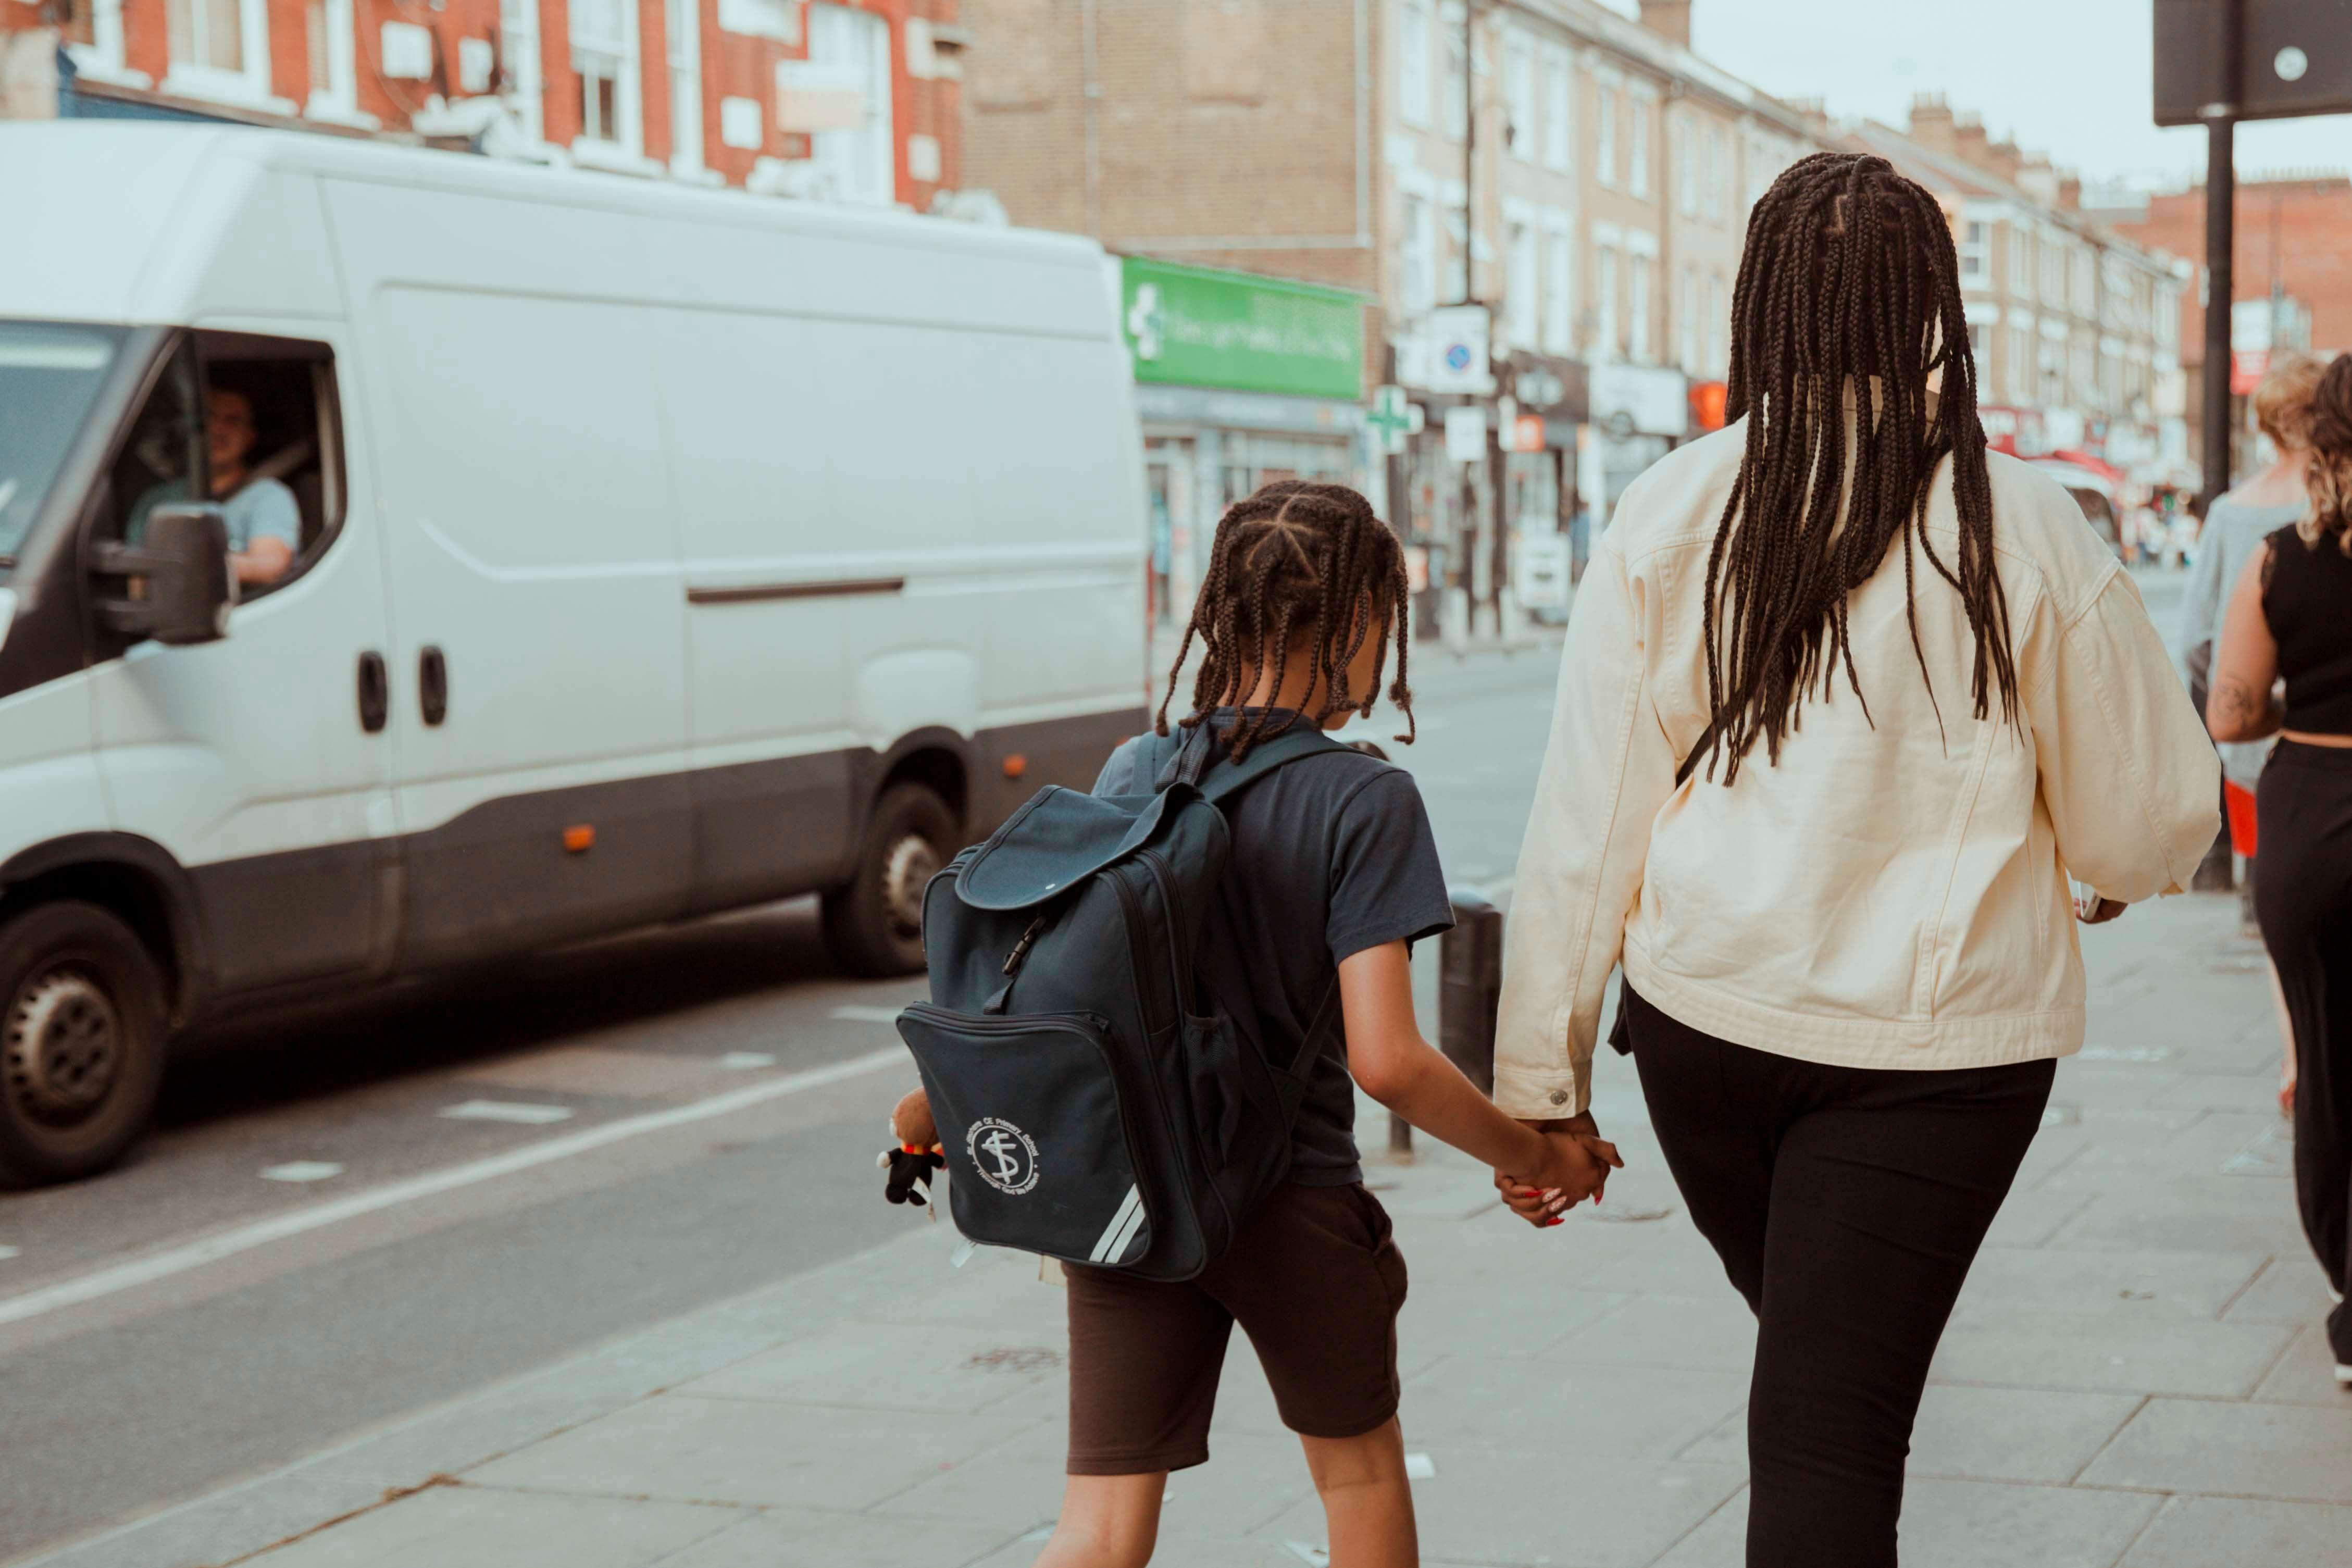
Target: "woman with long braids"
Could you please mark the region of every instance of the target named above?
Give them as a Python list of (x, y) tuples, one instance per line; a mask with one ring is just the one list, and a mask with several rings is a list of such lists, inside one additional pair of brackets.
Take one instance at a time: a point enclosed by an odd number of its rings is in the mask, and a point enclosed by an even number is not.
[(2213, 662), (2207, 715), (2215, 740), (2240, 742), (2280, 737), (2260, 778), (2257, 799), (2260, 864), (2253, 892), (2257, 918), (2285, 999), (2298, 1068), (2294, 1091), (2294, 1166), (2302, 1221), (2336, 1303), (2326, 1325), (2338, 1384), (2352, 1390), (2352, 624), (2345, 611), (2352, 603), (2352, 354), (2329, 363), (2310, 397), (2305, 502), (2296, 520), (2269, 534), (2246, 563), (2230, 596)]
[[(1621, 1019), (1661, 1147), (1693, 1219), (1759, 1320), (1748, 1413), (1750, 1568), (1874, 1568), (1895, 1563), (1906, 1447), (1932, 1354), (1969, 1268), (2040, 1123), (2058, 1058), (2082, 1044), (2086, 985), (2073, 923), (2186, 885), (2218, 825), (2217, 763), (2133, 584), (2062, 488), (1986, 447), (1954, 245), (1937, 199), (1874, 156), (1824, 153), (1792, 165), (1754, 209), (1736, 290), (1727, 428), (1667, 456), (1627, 489), (1578, 592), (1549, 748), (1517, 877), (1504, 981), (1495, 1098), (1517, 1118), (1589, 1132), (1590, 1066), (1609, 975), (1622, 962)], [(1514, 1209), (1540, 1224), (1560, 1203), (1508, 1173), (1496, 1180)], [(2076, 907), (2068, 874), (2099, 895)]]

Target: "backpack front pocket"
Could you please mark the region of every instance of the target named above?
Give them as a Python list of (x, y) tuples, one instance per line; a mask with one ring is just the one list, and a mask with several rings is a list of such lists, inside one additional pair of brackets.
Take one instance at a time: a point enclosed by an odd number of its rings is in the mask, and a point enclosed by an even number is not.
[(1119, 1267), (1143, 1258), (1151, 1243), (1150, 1206), (1141, 1188), (1128, 1106), (1108, 1049), (1105, 1023), (1089, 1014), (981, 1016), (918, 1004), (901, 1014), (897, 1026), (917, 1060), (948, 1163), (951, 1212), (960, 1231), (974, 1241), (1045, 1254), (1075, 1263)]

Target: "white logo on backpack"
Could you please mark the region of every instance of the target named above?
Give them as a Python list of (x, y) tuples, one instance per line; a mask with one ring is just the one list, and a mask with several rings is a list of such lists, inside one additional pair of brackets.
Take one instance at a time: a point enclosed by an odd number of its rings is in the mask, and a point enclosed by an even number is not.
[(974, 1169), (987, 1184), (1009, 1195), (1019, 1195), (1032, 1190), (1038, 1179), (1038, 1156), (1035, 1142), (1016, 1125), (997, 1117), (984, 1117), (972, 1123), (967, 1133), (966, 1149)]

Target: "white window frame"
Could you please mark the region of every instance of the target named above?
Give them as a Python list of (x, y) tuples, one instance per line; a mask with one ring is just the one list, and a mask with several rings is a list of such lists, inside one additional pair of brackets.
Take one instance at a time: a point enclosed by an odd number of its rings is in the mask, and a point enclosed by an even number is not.
[(302, 111), (306, 119), (373, 130), (379, 124), (375, 117), (360, 111), (357, 96), (357, 68), (356, 0), (318, 0), (324, 35), (319, 48), (326, 66), (327, 81), (313, 80)]
[(543, 92), (538, 0), (500, 0), (499, 45), (502, 85), (508, 104), (525, 139), (534, 146), (544, 142)]
[(1535, 73), (1536, 64), (1534, 41), (1517, 28), (1506, 28), (1504, 45), (1504, 92), (1509, 154), (1517, 161), (1532, 163), (1537, 157), (1539, 134)]
[[(837, 169), (849, 171), (861, 183), (855, 188), (835, 187), (835, 197), (855, 205), (888, 206), (897, 201), (898, 139), (892, 52), (898, 46), (895, 32), (882, 14), (854, 5), (816, 0), (804, 13), (810, 56), (807, 61), (781, 61), (775, 70), (780, 91), (795, 83), (856, 89), (865, 98), (868, 121), (857, 129), (811, 133), (812, 158), (827, 179)], [(845, 29), (868, 47), (866, 58), (820, 58), (827, 33)], [(827, 138), (869, 137), (861, 153), (857, 144)], [(881, 47), (877, 57), (870, 48), (877, 37)]]
[(1676, 187), (1675, 205), (1684, 217), (1695, 219), (1699, 210), (1697, 129), (1685, 118), (1677, 116), (1670, 121), (1670, 135)]
[(664, 0), (665, 49), (670, 100), (672, 148), (669, 167), (674, 175), (694, 179), (705, 171), (704, 103), (700, 35), (702, 19), (700, 0)]
[(2033, 291), (2033, 261), (2031, 232), (2012, 216), (2008, 221), (2009, 265), (2008, 294), (2014, 299), (2030, 299)]
[(1654, 313), (1653, 283), (1655, 266), (1654, 258), (1629, 251), (1627, 288), (1627, 356), (1637, 363), (1650, 363), (1653, 358), (1652, 317)]
[(2021, 323), (2012, 316), (2007, 329), (2007, 345), (2003, 381), (2004, 392), (2011, 404), (2022, 406), (2032, 404), (2034, 394), (2035, 331), (2030, 321)]
[(1614, 363), (1623, 356), (1618, 309), (1620, 254), (1616, 245), (1597, 238), (1595, 247), (1594, 341), (1589, 347), (1589, 357), (1601, 363)]
[(1595, 179), (1603, 187), (1614, 188), (1617, 184), (1616, 157), (1619, 101), (1622, 95), (1615, 86), (1604, 83), (1596, 90)]
[[(618, 34), (601, 37), (583, 22), (593, 15), (592, 8), (575, 2), (568, 10), (569, 58), (574, 79), (579, 83), (583, 110), (581, 131), (571, 147), (575, 156), (593, 166), (616, 164), (625, 167), (643, 158), (642, 24), (635, 0), (604, 0), (617, 14)], [(583, 59), (610, 63), (614, 75), (614, 123), (609, 135), (591, 135), (588, 110), (593, 97), (585, 85), (589, 78), (583, 67)]]
[(1433, 308), (1438, 303), (1440, 280), (1436, 217), (1433, 193), (1408, 189), (1401, 194), (1398, 270), (1399, 299), (1405, 311), (1416, 313)]
[(2062, 309), (2065, 307), (2068, 280), (2068, 265), (2064, 247), (2054, 233), (2045, 232), (2039, 236), (2039, 298), (2043, 306)]
[(1727, 138), (1722, 124), (1710, 122), (1706, 127), (1704, 204), (1706, 215), (1709, 221), (1720, 225), (1725, 219), (1728, 159)]
[(1447, 137), (1458, 141), (1467, 137), (1469, 126), (1469, 97), (1465, 68), (1469, 41), (1465, 36), (1466, 12), (1459, 4), (1440, 6), (1437, 26), (1443, 40), (1437, 64), (1443, 77), (1438, 88), (1442, 102), (1442, 130)]
[(1687, 376), (1697, 377), (1702, 368), (1698, 360), (1700, 342), (1698, 321), (1700, 287), (1699, 270), (1696, 263), (1685, 265), (1681, 281), (1678, 307), (1678, 363)]
[(1652, 196), (1651, 143), (1654, 101), (1637, 91), (1627, 95), (1633, 110), (1629, 125), (1627, 189), (1631, 195), (1646, 200)]
[(1513, 349), (1532, 349), (1539, 338), (1541, 320), (1541, 237), (1535, 213), (1522, 210), (1506, 214), (1505, 251), (1505, 312), (1508, 342)]
[(1428, 0), (1400, 0), (1398, 37), (1398, 110), (1400, 121), (1408, 127), (1426, 130), (1432, 123), (1431, 93), (1434, 45), (1433, 39), (1434, 16)]
[(1574, 221), (1565, 210), (1550, 209), (1542, 214), (1545, 249), (1544, 265), (1545, 278), (1542, 333), (1542, 352), (1564, 358), (1575, 353), (1574, 279)]
[[(255, 108), (291, 116), (298, 107), (271, 94), (269, 29), (267, 0), (238, 0), (240, 67), (234, 71), (193, 61), (172, 60), (160, 90), (165, 93)], [(185, 5), (188, 10), (192, 33), (202, 26), (205, 0), (166, 0), (167, 18), (171, 5)]]
[(1542, 48), (1544, 163), (1547, 167), (1559, 172), (1573, 172), (1573, 118), (1574, 114), (1573, 60), (1569, 51), (1561, 46), (1548, 44)]
[(1709, 275), (1706, 305), (1707, 329), (1707, 371), (1716, 377), (1728, 375), (1728, 336), (1729, 325), (1726, 279), (1722, 270), (1717, 269)]
[(91, 43), (67, 43), (64, 47), (80, 77), (110, 84), (146, 89), (153, 85), (147, 73), (128, 69), (125, 61), (125, 39), (122, 16), (122, 0), (91, 0)]
[(1969, 217), (1964, 215), (1959, 221), (1957, 250), (1959, 282), (1964, 289), (1990, 289), (1990, 253), (1993, 225), (1989, 218)]
[(2095, 321), (2098, 316), (2098, 268), (2096, 255), (2090, 247), (2077, 244), (2070, 254), (2068, 303), (2074, 316), (2088, 321)]

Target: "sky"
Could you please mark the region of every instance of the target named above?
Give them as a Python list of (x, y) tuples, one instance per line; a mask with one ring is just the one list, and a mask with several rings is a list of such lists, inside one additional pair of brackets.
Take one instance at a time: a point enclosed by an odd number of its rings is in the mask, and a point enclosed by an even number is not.
[[(2177, 185), (2204, 171), (2207, 136), (2199, 127), (2160, 130), (2151, 124), (2151, 0), (1694, 0), (1694, 47), (1702, 57), (1779, 97), (1822, 98), (1833, 117), (1870, 117), (1900, 127), (1915, 93), (1942, 93), (1958, 112), (1977, 111), (1996, 139), (2005, 134), (2094, 180), (2127, 179), (2137, 184)], [(2352, 166), (2352, 115), (2247, 123), (2237, 130), (2236, 165), (2242, 176), (2273, 169)], [(1637, 0), (1602, 0), (1631, 16)]]

